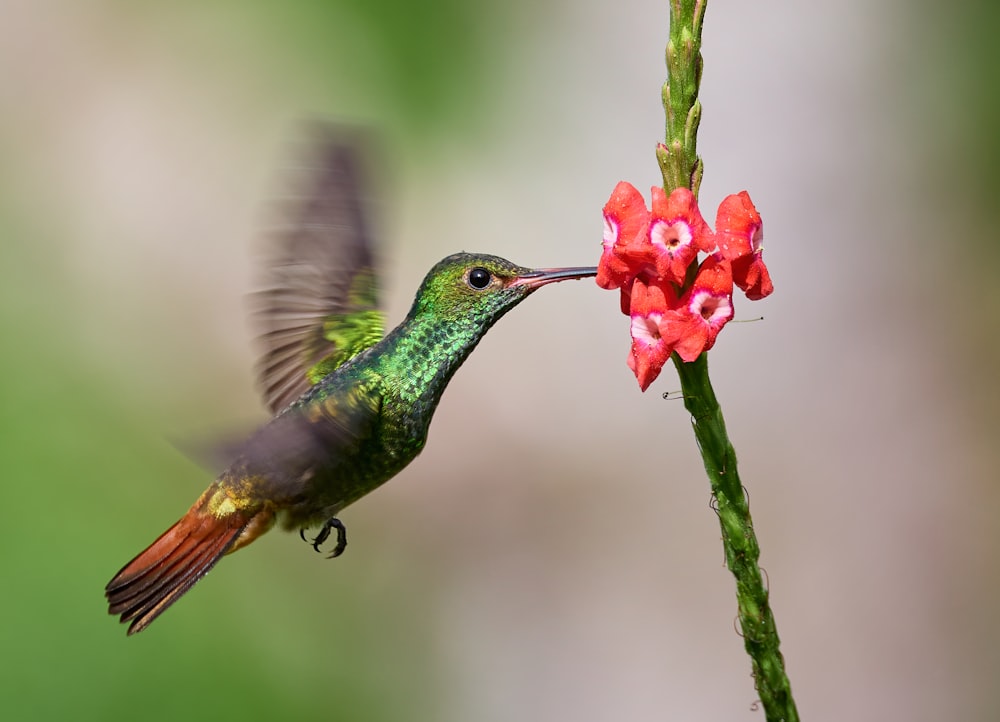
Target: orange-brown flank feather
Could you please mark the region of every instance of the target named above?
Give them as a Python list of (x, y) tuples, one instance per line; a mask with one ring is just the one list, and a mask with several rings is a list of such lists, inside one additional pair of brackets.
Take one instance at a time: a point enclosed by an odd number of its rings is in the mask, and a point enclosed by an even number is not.
[(270, 509), (244, 510), (229, 506), (224, 510), (218, 506), (219, 489), (210, 487), (183, 517), (118, 572), (106, 587), (105, 593), (109, 603), (109, 613), (119, 615), (122, 622), (131, 622), (128, 631), (129, 636), (143, 630), (210, 570), (223, 555), (245, 545), (271, 527), (275, 515)]

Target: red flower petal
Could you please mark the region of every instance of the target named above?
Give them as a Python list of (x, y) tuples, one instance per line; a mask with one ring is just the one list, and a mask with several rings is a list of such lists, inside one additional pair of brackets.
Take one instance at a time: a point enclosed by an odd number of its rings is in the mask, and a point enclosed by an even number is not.
[[(610, 220), (614, 226), (612, 242), (627, 243), (645, 230), (649, 220), (649, 212), (642, 194), (631, 184), (621, 180), (616, 186), (603, 210), (606, 221)], [(607, 232), (605, 238), (605, 246), (608, 246)]]
[(644, 298), (648, 298), (647, 291), (647, 286), (660, 286), (659, 291), (667, 300), (668, 305), (677, 299), (672, 286), (656, 275), (655, 268), (647, 265), (637, 271), (631, 268), (628, 280), (621, 285), (621, 297), (620, 301), (622, 313), (626, 315), (631, 315), (631, 297), (633, 288), (637, 282), (643, 286), (640, 291)]
[(682, 359), (686, 362), (695, 361), (706, 348), (708, 332), (704, 324), (699, 322), (698, 319), (683, 311), (675, 311), (664, 316), (661, 320), (661, 330), (663, 335)]
[(670, 283), (664, 283), (644, 275), (636, 276), (632, 286), (630, 310), (631, 315), (648, 315), (654, 313), (662, 314), (676, 305), (676, 295)]
[(670, 356), (673, 347), (661, 336), (660, 323), (664, 313), (668, 311), (673, 292), (669, 285), (663, 286), (656, 284), (649, 285), (639, 277), (632, 283), (630, 319), (631, 317), (630, 333), (633, 339), (627, 363), (635, 374), (642, 392), (653, 382)]
[(661, 343), (654, 347), (644, 346), (634, 340), (626, 363), (635, 375), (640, 387), (641, 391), (645, 391), (658, 376), (669, 358), (672, 351), (671, 347), (665, 343)]
[(681, 187), (674, 189), (668, 197), (662, 187), (656, 186), (651, 188), (652, 205), (651, 220), (663, 220), (669, 223), (681, 222), (685, 224), (690, 231), (692, 244), (697, 251), (708, 252), (714, 249), (714, 240), (712, 231), (704, 219), (697, 204), (697, 200), (692, 191), (687, 188)]
[(759, 300), (771, 294), (774, 290), (768, 271), (760, 253), (755, 253), (749, 256), (742, 257), (732, 262), (733, 275), (734, 283), (742, 289), (749, 300)]
[(623, 314), (629, 316), (631, 311), (631, 296), (632, 286), (634, 282), (634, 278), (633, 278), (621, 286), (620, 293), (620, 307)]
[(609, 290), (622, 287), (631, 275), (629, 264), (614, 254), (613, 249), (605, 248), (598, 265), (598, 271), (596, 277), (596, 283), (602, 288)]
[(655, 186), (651, 189), (652, 203), (648, 245), (658, 274), (677, 283), (683, 283), (689, 265), (696, 259), (698, 251), (707, 251), (715, 246), (712, 233), (702, 216), (693, 193), (688, 188), (677, 188), (668, 197), (661, 187)]
[(604, 219), (603, 252), (598, 267), (597, 282), (599, 286), (608, 289), (621, 287), (632, 274), (630, 264), (619, 257), (615, 251), (628, 244), (632, 243), (635, 238), (644, 236), (648, 230), (649, 212), (641, 193), (629, 183), (621, 181), (616, 186), (604, 208)]
[(755, 253), (759, 253), (762, 247), (763, 235), (762, 221), (746, 190), (731, 196), (724, 199), (718, 209), (716, 221), (716, 237), (719, 249), (725, 258), (732, 260)]
[(691, 287), (680, 300), (677, 308), (666, 313), (661, 318), (660, 325), (661, 335), (686, 363), (693, 361), (703, 352), (712, 348), (720, 331), (733, 316), (732, 291), (733, 285), (731, 264), (716, 252), (704, 260)]
[(721, 253), (717, 252), (706, 257), (702, 263), (687, 295), (700, 290), (707, 290), (715, 294), (732, 295), (733, 282), (732, 265)]

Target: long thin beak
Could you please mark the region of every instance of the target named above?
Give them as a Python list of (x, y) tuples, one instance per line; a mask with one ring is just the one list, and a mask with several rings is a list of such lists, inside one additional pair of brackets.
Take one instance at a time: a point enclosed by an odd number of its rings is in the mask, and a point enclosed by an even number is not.
[(571, 267), (573, 268), (539, 269), (523, 274), (516, 278), (510, 285), (515, 286), (525, 286), (533, 290), (547, 284), (566, 280), (597, 276), (597, 267)]

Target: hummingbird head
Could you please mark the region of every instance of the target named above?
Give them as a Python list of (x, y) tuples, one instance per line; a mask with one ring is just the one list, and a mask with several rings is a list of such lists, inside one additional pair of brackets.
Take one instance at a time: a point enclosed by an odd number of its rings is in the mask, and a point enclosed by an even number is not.
[(519, 266), (497, 256), (482, 254), (458, 253), (445, 258), (430, 270), (417, 293), (411, 315), (431, 314), (445, 321), (462, 324), (470, 322), (486, 330), (503, 315), (538, 288), (553, 282), (596, 275), (597, 267), (583, 267), (535, 270)]

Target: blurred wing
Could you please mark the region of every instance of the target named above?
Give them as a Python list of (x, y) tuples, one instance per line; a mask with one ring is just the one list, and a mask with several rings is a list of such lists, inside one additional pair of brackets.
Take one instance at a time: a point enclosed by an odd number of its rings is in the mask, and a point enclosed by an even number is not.
[[(351, 454), (377, 431), (381, 419), (382, 395), (373, 384), (353, 380), (334, 389), (326, 389), (306, 402), (288, 409), (273, 419), (246, 442), (238, 457), (245, 466), (244, 473), (254, 476), (257, 492), (268, 498), (287, 496), (288, 488), (294, 488), (318, 469), (329, 468)], [(275, 488), (264, 488), (270, 484)]]
[(345, 361), (378, 341), (384, 333), (384, 316), (378, 311), (374, 252), (364, 214), (358, 142), (344, 141), (333, 128), (316, 128), (299, 169), (303, 175), (299, 196), (291, 199), (284, 226), (273, 232), (268, 240), (272, 247), (263, 274), (263, 290), (253, 295), (252, 317), (259, 335), (260, 354), (257, 373), (264, 400), (274, 414), (286, 407), (308, 388)]

